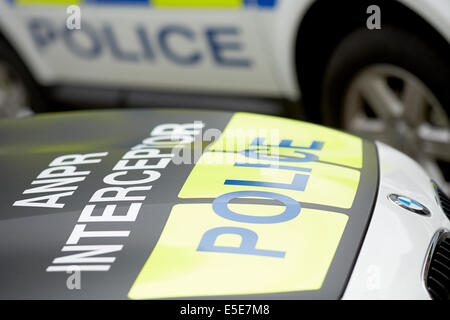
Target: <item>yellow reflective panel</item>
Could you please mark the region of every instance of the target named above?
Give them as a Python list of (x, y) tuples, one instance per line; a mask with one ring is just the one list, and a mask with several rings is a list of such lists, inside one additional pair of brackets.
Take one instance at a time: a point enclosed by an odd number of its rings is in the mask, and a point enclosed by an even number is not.
[(214, 144), (210, 146), (209, 150), (218, 150), (235, 152), (247, 149), (255, 138), (265, 138), (264, 141), (266, 145), (277, 145), (283, 140), (292, 140), (292, 146), (296, 146), (309, 147), (313, 141), (319, 141), (324, 143), (322, 150), (307, 150), (319, 156), (319, 160), (332, 163), (358, 168), (362, 168), (362, 140), (358, 137), (335, 130), (309, 123), (270, 116), (242, 113), (236, 113), (230, 121), (222, 135)]
[(151, 0), (152, 5), (157, 8), (160, 7), (169, 7), (167, 8), (173, 7), (177, 8), (184, 7), (188, 8), (191, 7), (199, 7), (212, 8), (216, 7), (236, 8), (240, 8), (243, 4), (242, 5), (243, 0), (213, 0), (215, 1), (207, 0)]
[[(253, 190), (279, 193), (291, 197), (297, 201), (346, 208), (351, 208), (358, 188), (360, 177), (360, 172), (354, 169), (316, 162), (278, 163), (279, 167), (265, 168), (267, 167), (236, 166), (235, 163), (271, 164), (275, 162), (264, 160), (250, 159), (240, 154), (215, 152), (205, 152), (191, 172), (179, 194), (179, 198), (215, 198), (223, 194), (236, 191)], [(225, 184), (225, 180), (255, 181), (261, 182), (285, 184), (285, 186), (273, 187), (241, 185)], [(291, 186), (296, 176), (299, 185)], [(302, 180), (305, 184), (305, 189), (301, 189)], [(298, 188), (293, 190), (287, 188)], [(309, 172), (303, 170), (311, 170)]]
[[(215, 214), (211, 204), (183, 204), (174, 206), (158, 242), (129, 292), (129, 297), (133, 299), (144, 299), (201, 296), (287, 292), (320, 289), (327, 273), (349, 218), (344, 214), (303, 208), (297, 217), (286, 222), (270, 224), (255, 224), (232, 222)], [(284, 258), (251, 254), (205, 251), (196, 251), (205, 233), (217, 227), (228, 227), (245, 229), (257, 235), (256, 249), (285, 252)], [(229, 204), (230, 209), (241, 214), (267, 216), (279, 214), (285, 207), (269, 205)], [(214, 246), (239, 248), (245, 241), (240, 235), (223, 233), (215, 238)]]

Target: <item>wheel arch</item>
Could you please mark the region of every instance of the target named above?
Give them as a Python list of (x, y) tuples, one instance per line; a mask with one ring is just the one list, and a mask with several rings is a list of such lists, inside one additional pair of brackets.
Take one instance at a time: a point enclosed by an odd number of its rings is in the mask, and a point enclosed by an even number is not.
[(38, 83), (45, 86), (53, 80), (55, 75), (54, 71), (49, 68), (48, 64), (42, 56), (37, 50), (31, 39), (28, 35), (29, 31), (25, 20), (16, 12), (17, 8), (9, 3), (0, 0), (0, 39), (10, 50), (25, 68), (29, 75)]
[(11, 64), (18, 74), (22, 75), (24, 83), (28, 88), (32, 98), (30, 103), (32, 106), (33, 111), (37, 112), (49, 110), (50, 106), (49, 99), (49, 89), (43, 85), (42, 79), (42, 75), (46, 76), (45, 65), (42, 60), (37, 54), (33, 54), (26, 50), (30, 47), (22, 40), (20, 39), (20, 35), (24, 36), (22, 29), (14, 30), (13, 26), (17, 23), (13, 21), (13, 25), (9, 25), (10, 20), (6, 19), (6, 21), (2, 20), (4, 12), (0, 12), (0, 46), (5, 49), (4, 56)]
[(406, 29), (418, 35), (438, 50), (443, 55), (450, 56), (450, 44), (442, 34), (418, 13), (404, 4), (409, 0), (398, 0), (394, 1), (384, 0), (350, 0), (348, 5), (343, 6), (339, 1), (317, 0), (311, 4), (298, 28), (295, 46), (295, 68), (298, 84), (302, 93), (302, 102), (311, 121), (321, 121), (320, 109), (321, 89), (323, 78), (328, 61), (334, 49), (344, 37), (357, 28), (365, 27), (368, 16), (366, 10), (369, 5), (380, 5), (382, 25), (387, 24)]

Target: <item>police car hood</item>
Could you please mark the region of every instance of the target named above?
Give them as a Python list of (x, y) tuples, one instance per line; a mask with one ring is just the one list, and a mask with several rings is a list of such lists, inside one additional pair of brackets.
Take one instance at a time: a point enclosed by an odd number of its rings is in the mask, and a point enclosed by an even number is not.
[(304, 122), (254, 114), (176, 110), (147, 110), (143, 111), (102, 111), (43, 115), (22, 119), (0, 120), (0, 166), (2, 182), (0, 221), (0, 298), (115, 299), (155, 299), (178, 298), (335, 299), (341, 296), (350, 275), (371, 216), (378, 182), (377, 156), (374, 144), (344, 133)]

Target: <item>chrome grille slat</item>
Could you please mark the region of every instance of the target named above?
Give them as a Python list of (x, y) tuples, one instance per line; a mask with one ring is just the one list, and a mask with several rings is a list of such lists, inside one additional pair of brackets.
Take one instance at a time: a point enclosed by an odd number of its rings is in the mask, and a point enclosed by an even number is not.
[(440, 231), (434, 239), (438, 239), (432, 241), (432, 248), (430, 253), (429, 264), (425, 275), (426, 285), (428, 291), (433, 299), (440, 300), (450, 300), (450, 251), (448, 247), (450, 243), (450, 232)]
[(437, 263), (436, 264), (440, 266), (444, 271), (445, 269), (445, 273), (447, 274), (450, 274), (450, 266), (449, 266), (442, 262), (436, 259), (435, 260), (433, 260)]
[(448, 218), (450, 219), (450, 199), (439, 187), (434, 181), (433, 184), (437, 193), (439, 199), (439, 203), (442, 209)]
[(436, 255), (436, 259), (443, 259), (444, 261), (444, 263), (449, 264), (450, 264), (450, 258), (446, 257), (446, 256), (439, 252), (437, 252)]

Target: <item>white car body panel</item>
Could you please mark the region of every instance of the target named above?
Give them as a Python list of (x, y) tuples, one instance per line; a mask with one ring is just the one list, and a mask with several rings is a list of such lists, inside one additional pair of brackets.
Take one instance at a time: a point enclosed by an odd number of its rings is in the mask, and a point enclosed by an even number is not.
[[(41, 85), (51, 85), (68, 83), (72, 84), (142, 88), (143, 89), (173, 89), (196, 92), (223, 93), (296, 99), (300, 96), (295, 67), (295, 42), (298, 29), (302, 19), (314, 0), (279, 0), (274, 9), (249, 7), (239, 9), (213, 10), (198, 9), (180, 10), (165, 10), (146, 7), (120, 6), (82, 6), (82, 20), (91, 25), (98, 31), (101, 25), (110, 24), (120, 46), (134, 50), (139, 49), (134, 30), (137, 24), (143, 25), (149, 32), (150, 42), (155, 43), (155, 30), (165, 25), (176, 24), (187, 27), (195, 33), (196, 40), (190, 42), (185, 39), (178, 39), (177, 50), (183, 53), (199, 50), (203, 56), (202, 61), (194, 66), (177, 65), (166, 60), (156, 45), (155, 49), (155, 61), (121, 62), (111, 56), (111, 50), (103, 43), (101, 56), (91, 61), (74, 56), (59, 39), (47, 47), (44, 55), (39, 52), (30, 35), (27, 25), (31, 17), (43, 17), (53, 22), (63, 29), (66, 17), (65, 7), (31, 6), (10, 6), (4, 0), (0, 2), (0, 27), (2, 31), (21, 55)], [(248, 58), (252, 62), (249, 68), (219, 66), (215, 64), (204, 38), (204, 29), (209, 25), (218, 26), (230, 26), (239, 28), (241, 34), (223, 39), (240, 42), (243, 47), (238, 51), (225, 53), (233, 58)], [(445, 0), (398, 0), (424, 18), (450, 42), (450, 3)]]
[[(431, 242), (435, 234), (440, 230), (445, 229), (450, 230), (450, 221), (439, 206), (429, 178), (423, 169), (412, 159), (400, 152), (382, 143), (377, 142), (380, 165), (380, 180), (377, 200), (370, 224), (358, 258), (351, 277), (344, 294), (343, 299), (431, 299), (425, 287), (424, 274), (424, 269)], [(419, 202), (430, 210), (431, 216), (421, 216), (400, 207), (387, 198), (391, 193), (406, 196)]]
[[(80, 58), (73, 53), (61, 36), (65, 29), (66, 18), (65, 7), (33, 6), (18, 6), (7, 8), (22, 25), (22, 30), (10, 36), (23, 42), (23, 47), (32, 53), (32, 60), (41, 60), (43, 67), (38, 69), (37, 80), (46, 85), (68, 83), (87, 85), (116, 86), (132, 88), (171, 89), (199, 92), (215, 92), (269, 96), (278, 96), (280, 91), (261, 42), (257, 24), (254, 23), (254, 10), (233, 10), (165, 10), (131, 5), (126, 7), (120, 6), (82, 6), (82, 25), (75, 42), (87, 48), (93, 44), (85, 34), (94, 34), (101, 44), (100, 54), (91, 59)], [(214, 30), (230, 27), (235, 29), (239, 32), (235, 35), (220, 34), (217, 38), (220, 43), (236, 43), (241, 45), (241, 49), (224, 49), (223, 56), (227, 59), (249, 60), (250, 67), (226, 66), (216, 62), (210, 44), (205, 35), (207, 30)], [(157, 39), (163, 27), (180, 27), (191, 32), (195, 38), (187, 39), (183, 36), (175, 35), (168, 41), (174, 52), (181, 56), (187, 56), (197, 53), (201, 55), (200, 61), (191, 65), (178, 64), (170, 60), (163, 52)], [(57, 39), (41, 48), (41, 55), (28, 30), (24, 30), (23, 26), (28, 24), (35, 17), (51, 23)], [(124, 51), (138, 54), (138, 61), (125, 61), (114, 58), (111, 42), (107, 42), (102, 29), (109, 25), (119, 47)], [(146, 30), (150, 44), (154, 52), (154, 61), (146, 60), (143, 56), (142, 44), (137, 37), (135, 29), (140, 25)]]

